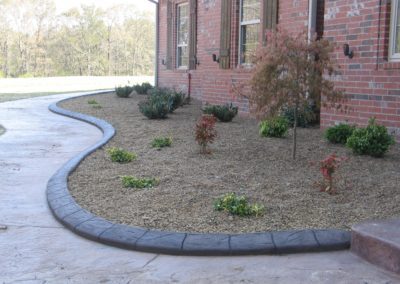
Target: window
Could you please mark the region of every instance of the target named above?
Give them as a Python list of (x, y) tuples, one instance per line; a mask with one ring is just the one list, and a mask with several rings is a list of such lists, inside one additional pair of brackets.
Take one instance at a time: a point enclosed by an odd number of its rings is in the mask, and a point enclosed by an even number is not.
[(177, 68), (184, 69), (188, 68), (189, 60), (189, 51), (188, 47), (189, 35), (189, 6), (187, 2), (183, 4), (179, 4), (177, 7), (177, 42), (176, 59), (177, 57), (176, 64)]
[(255, 50), (257, 46), (260, 29), (260, 12), (261, 0), (240, 0), (240, 33), (239, 40), (240, 38), (239, 47), (239, 64), (251, 64), (251, 55)]
[(391, 19), (390, 36), (389, 55), (389, 59), (393, 61), (400, 61), (400, 11), (399, 0), (393, 0), (392, 3)]

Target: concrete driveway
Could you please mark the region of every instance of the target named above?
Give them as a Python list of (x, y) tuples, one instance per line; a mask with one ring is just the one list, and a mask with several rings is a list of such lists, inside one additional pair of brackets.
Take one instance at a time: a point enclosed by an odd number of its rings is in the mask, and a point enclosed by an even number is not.
[(110, 247), (81, 238), (63, 227), (55, 220), (48, 209), (45, 194), (47, 180), (64, 163), (73, 156), (94, 143), (101, 137), (100, 131), (90, 125), (51, 113), (46, 108), (51, 103), (74, 95), (68, 94), (8, 102), (0, 104), (0, 123), (8, 130), (0, 138), (0, 226), (0, 247), (0, 283), (400, 283), (400, 277), (375, 267), (347, 251), (327, 253), (301, 254), (278, 256), (218, 257), (182, 257), (141, 253)]

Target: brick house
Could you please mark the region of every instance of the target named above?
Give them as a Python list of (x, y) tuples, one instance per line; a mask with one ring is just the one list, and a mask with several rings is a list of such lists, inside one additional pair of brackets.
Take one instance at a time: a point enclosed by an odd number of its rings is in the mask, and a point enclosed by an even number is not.
[[(242, 113), (248, 112), (248, 102), (232, 95), (231, 84), (239, 80), (245, 80), (248, 75), (238, 72), (238, 66), (248, 62), (250, 53), (262, 40), (266, 30), (274, 28), (277, 24), (290, 31), (301, 31), (308, 28), (309, 33), (317, 32), (318, 36), (329, 39), (338, 45), (333, 55), (341, 66), (341, 74), (335, 77), (336, 86), (344, 89), (351, 98), (349, 102), (355, 111), (345, 114), (327, 109), (321, 109), (321, 126), (325, 127), (343, 121), (365, 125), (370, 117), (374, 116), (400, 139), (400, 13), (399, 0), (359, 0), (197, 0), (159, 0), (157, 8), (158, 20), (158, 31), (157, 84), (161, 87), (168, 87), (181, 90), (200, 100), (213, 104), (232, 102), (237, 105)], [(344, 56), (343, 44), (348, 44), (353, 56)]]

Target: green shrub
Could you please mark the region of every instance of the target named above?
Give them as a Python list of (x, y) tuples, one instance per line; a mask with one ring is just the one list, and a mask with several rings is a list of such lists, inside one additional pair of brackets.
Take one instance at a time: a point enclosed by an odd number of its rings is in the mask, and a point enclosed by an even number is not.
[(150, 95), (146, 101), (141, 102), (138, 104), (140, 112), (148, 118), (151, 119), (163, 119), (167, 118), (168, 114), (170, 111), (170, 102), (165, 96)]
[(153, 148), (155, 148), (160, 149), (164, 147), (168, 147), (171, 146), (172, 142), (172, 138), (170, 137), (158, 137), (154, 139), (153, 138), (152, 144), (151, 144)]
[[(307, 103), (307, 104), (303, 109), (299, 109), (297, 115), (297, 125), (298, 127), (302, 127), (304, 128), (309, 126), (318, 122), (318, 117), (317, 113), (318, 111), (312, 106)], [(289, 126), (292, 127), (294, 126), (294, 107), (283, 106), (279, 115), (287, 119)]]
[(280, 138), (285, 136), (287, 132), (289, 127), (288, 122), (286, 118), (280, 117), (275, 117), (261, 122), (259, 128), (259, 132), (262, 137), (275, 137)]
[(94, 104), (93, 106), (92, 104), (92, 108), (97, 109), (102, 109), (102, 106), (98, 104)]
[(215, 201), (214, 206), (215, 210), (220, 211), (226, 211), (233, 215), (244, 216), (249, 216), (253, 215), (257, 216), (261, 215), (264, 211), (264, 207), (260, 205), (256, 204), (250, 205), (246, 197), (244, 196), (238, 196), (234, 193), (229, 193), (220, 198)]
[(138, 189), (147, 188), (151, 188), (159, 184), (159, 182), (157, 179), (153, 178), (138, 178), (131, 176), (123, 176), (122, 179), (122, 183), (124, 187), (129, 188), (140, 188)]
[(171, 104), (170, 108), (170, 112), (172, 112), (183, 105), (185, 101), (185, 94), (181, 92), (174, 92), (170, 94)]
[(350, 125), (341, 123), (337, 125), (327, 128), (325, 132), (325, 137), (329, 142), (333, 143), (346, 144), (347, 140), (352, 134), (356, 128), (354, 125)]
[(96, 105), (99, 103), (94, 99), (90, 99), (89, 101), (88, 99), (88, 104), (92, 105)]
[(115, 90), (117, 96), (121, 98), (128, 98), (132, 92), (133, 91), (133, 87), (129, 86), (124, 86), (126, 87), (116, 87)]
[(206, 105), (203, 110), (203, 113), (213, 115), (220, 121), (223, 122), (230, 122), (238, 113), (238, 107), (234, 107), (231, 103), (226, 105)]
[(169, 96), (172, 92), (172, 91), (166, 88), (151, 88), (148, 93), (150, 96), (154, 96), (169, 97)]
[(135, 153), (132, 153), (127, 151), (120, 148), (112, 147), (114, 148), (111, 148), (107, 149), (107, 153), (108, 153), (110, 157), (113, 162), (124, 163), (128, 163), (136, 159), (137, 157)]
[(153, 87), (150, 83), (144, 82), (146, 83), (138, 84), (137, 84), (133, 86), (133, 90), (135, 90), (137, 94), (139, 94), (143, 95), (148, 94), (149, 90), (153, 89)]
[(395, 143), (393, 137), (388, 134), (386, 127), (381, 125), (377, 125), (374, 118), (371, 118), (366, 128), (359, 128), (354, 130), (352, 134), (347, 140), (346, 146), (352, 149), (355, 154), (365, 155), (370, 155), (374, 157), (382, 157), (388, 150), (391, 145)]

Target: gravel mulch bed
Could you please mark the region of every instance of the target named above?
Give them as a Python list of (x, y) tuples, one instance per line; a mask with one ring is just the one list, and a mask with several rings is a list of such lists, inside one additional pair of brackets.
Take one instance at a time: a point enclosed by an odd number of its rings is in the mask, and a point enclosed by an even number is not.
[[(237, 117), (230, 123), (217, 123), (218, 137), (212, 147), (212, 155), (199, 155), (199, 148), (194, 139), (194, 125), (201, 113), (199, 101), (180, 108), (166, 120), (148, 120), (138, 112), (137, 102), (144, 97), (123, 99), (109, 94), (74, 99), (60, 104), (64, 108), (98, 117), (108, 121), (117, 129), (117, 135), (108, 144), (85, 159), (68, 180), (71, 193), (80, 205), (95, 214), (116, 222), (155, 229), (189, 232), (216, 232), (236, 233), (308, 228), (321, 229), (328, 228), (349, 229), (354, 224), (367, 219), (400, 217), (400, 148), (397, 143), (384, 158), (379, 159), (366, 156), (354, 156), (347, 148), (330, 144), (323, 139), (322, 131), (318, 129), (298, 129), (298, 153), (296, 162), (291, 159), (291, 134), (285, 139), (261, 138), (258, 134), (257, 122), (251, 119)], [(334, 151), (339, 156), (349, 157), (338, 172), (350, 187), (343, 186), (335, 196), (320, 192), (314, 184), (322, 178), (317, 166), (312, 165), (312, 161), (318, 161)], [(261, 217), (238, 217), (213, 210), (214, 199), (230, 192), (248, 195), (249, 201), (265, 205), (266, 211)], [(152, 189), (135, 190), (123, 188), (119, 177), (124, 175), (133, 175), (139, 177), (154, 177), (160, 179), (160, 184)], [(138, 159), (128, 164), (111, 163), (106, 151), (107, 147), (120, 147), (138, 154)], [(150, 147), (152, 139), (158, 136), (172, 136), (173, 146), (159, 151)], [(94, 108), (86, 102), (94, 98), (103, 108)]]

